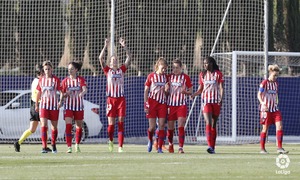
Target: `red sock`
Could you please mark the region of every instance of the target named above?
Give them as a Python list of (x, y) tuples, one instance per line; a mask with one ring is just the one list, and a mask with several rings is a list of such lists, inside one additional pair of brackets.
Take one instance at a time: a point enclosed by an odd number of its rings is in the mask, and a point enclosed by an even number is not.
[(164, 142), (165, 133), (164, 130), (159, 130), (158, 139), (158, 148), (162, 148), (162, 146)]
[(68, 147), (71, 147), (72, 143), (72, 124), (66, 124), (66, 131), (65, 129), (66, 137), (66, 143)]
[(159, 131), (159, 128), (158, 127), (155, 131), (155, 137), (158, 144)]
[(48, 127), (43, 126), (42, 128), (41, 126), (41, 133), (42, 147), (45, 148), (47, 147), (47, 141)]
[(118, 137), (119, 147), (123, 147), (124, 137), (124, 122), (118, 122)]
[(167, 131), (167, 135), (169, 142), (169, 143), (173, 144), (173, 138), (174, 130), (169, 130)]
[(108, 136), (110, 141), (113, 141), (114, 131), (114, 125), (108, 125), (107, 132), (108, 132)]
[(76, 136), (75, 140), (76, 144), (80, 144), (82, 136), (82, 128), (76, 128)]
[(179, 147), (182, 148), (183, 148), (184, 144), (185, 136), (185, 132), (184, 127), (178, 127), (178, 131), (179, 141)]
[(276, 134), (278, 148), (282, 148), (283, 134), (283, 130), (278, 130)]
[(206, 133), (207, 143), (209, 147), (212, 147), (212, 138), (211, 129), (211, 125), (206, 125)]
[(266, 149), (265, 148), (266, 134), (266, 132), (261, 132), (260, 137), (260, 145), (262, 150)]
[(56, 144), (57, 134), (58, 134), (58, 130), (56, 129), (57, 130), (52, 130), (52, 133), (51, 144), (54, 145)]
[(153, 139), (153, 132), (149, 131), (149, 128), (147, 131), (148, 136), (148, 140), (152, 142), (153, 141), (152, 137)]
[(212, 144), (212, 148), (215, 149), (216, 138), (217, 136), (217, 132), (216, 128), (213, 128), (212, 126), (211, 130), (211, 134), (212, 138), (211, 136)]

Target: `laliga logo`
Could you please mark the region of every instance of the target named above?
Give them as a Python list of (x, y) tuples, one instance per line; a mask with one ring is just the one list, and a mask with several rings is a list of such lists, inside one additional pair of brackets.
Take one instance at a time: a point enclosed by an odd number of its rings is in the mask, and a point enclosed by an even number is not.
[(288, 156), (284, 154), (280, 154), (276, 159), (276, 165), (281, 169), (289, 168), (288, 167), (290, 163), (290, 160)]

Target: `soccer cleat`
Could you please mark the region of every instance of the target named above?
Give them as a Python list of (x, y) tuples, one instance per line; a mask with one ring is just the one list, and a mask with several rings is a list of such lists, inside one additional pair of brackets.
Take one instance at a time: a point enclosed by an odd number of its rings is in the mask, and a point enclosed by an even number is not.
[(174, 153), (174, 148), (173, 144), (169, 144), (169, 153)]
[(163, 153), (162, 148), (158, 148), (157, 153)]
[(56, 154), (57, 153), (56, 144), (53, 144), (52, 147), (52, 153)]
[(79, 147), (79, 144), (75, 144), (75, 151), (76, 153), (80, 153), (81, 151)]
[(48, 147), (47, 147), (44, 149), (48, 152), (53, 152), (51, 151), (53, 150)]
[(153, 144), (153, 147), (156, 149), (154, 150), (158, 150), (158, 144), (156, 139)]
[(215, 152), (213, 148), (209, 147), (207, 150), (208, 153), (211, 154), (215, 154)]
[(179, 154), (183, 154), (184, 153), (183, 148), (179, 148), (178, 151)]
[(70, 147), (68, 147), (67, 153), (72, 153), (72, 148)]
[(108, 147), (110, 152), (113, 152), (113, 141), (110, 141), (109, 139), (108, 143)]
[(123, 147), (119, 147), (118, 150), (119, 154), (120, 153), (124, 152)]
[(17, 141), (15, 142), (14, 143), (14, 147), (16, 152), (20, 152), (20, 145), (18, 141)]
[(260, 152), (260, 154), (270, 154), (264, 149), (263, 148)]
[(47, 148), (42, 148), (41, 154), (42, 153), (47, 153), (49, 152), (45, 149)]
[(277, 153), (282, 154), (288, 154), (290, 152), (288, 151), (287, 151), (282, 148), (278, 148), (277, 151)]
[(147, 146), (148, 152), (151, 152), (152, 150), (152, 144), (153, 142), (152, 141), (148, 141), (148, 145)]

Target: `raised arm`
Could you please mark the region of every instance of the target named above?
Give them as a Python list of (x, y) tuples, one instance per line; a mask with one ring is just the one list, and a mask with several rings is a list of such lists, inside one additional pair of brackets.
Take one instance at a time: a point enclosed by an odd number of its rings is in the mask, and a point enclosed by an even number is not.
[(119, 42), (126, 52), (126, 58), (125, 65), (127, 69), (130, 65), (131, 63), (131, 61), (132, 56), (128, 48), (125, 43), (125, 41), (122, 37), (121, 39), (120, 37)]
[(105, 44), (99, 56), (99, 59), (102, 70), (104, 66), (105, 67), (106, 66), (104, 57), (105, 55), (105, 51), (107, 48), (109, 43), (109, 39), (105, 39)]

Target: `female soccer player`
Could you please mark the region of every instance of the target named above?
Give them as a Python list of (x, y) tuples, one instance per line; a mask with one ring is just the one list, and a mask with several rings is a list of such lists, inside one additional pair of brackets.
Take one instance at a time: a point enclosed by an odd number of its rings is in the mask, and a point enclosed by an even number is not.
[(269, 65), (268, 67), (269, 75), (268, 79), (264, 80), (261, 82), (259, 90), (257, 94), (257, 97), (260, 103), (260, 124), (262, 124), (262, 130), (260, 136), (260, 141), (261, 151), (260, 153), (264, 154), (268, 154), (268, 153), (265, 148), (266, 135), (269, 127), (270, 125), (275, 124), (276, 126), (276, 131), (277, 145), (278, 147), (277, 152), (281, 154), (286, 154), (289, 152), (282, 148), (283, 132), (282, 117), (278, 107), (278, 82), (276, 81), (279, 74), (279, 69), (278, 65), (274, 64), (276, 65)]
[(146, 116), (149, 120), (149, 127), (147, 132), (148, 134), (148, 152), (152, 152), (153, 139), (153, 135), (155, 130), (156, 124), (156, 118), (158, 118), (159, 133), (158, 134), (159, 139), (158, 142), (158, 153), (163, 153), (162, 148), (163, 143), (164, 139), (164, 133), (165, 135), (164, 129), (167, 112), (167, 93), (169, 89), (167, 77), (165, 73), (167, 68), (167, 61), (161, 56), (157, 61), (155, 65), (155, 71), (149, 74), (145, 83), (144, 98), (144, 109)]
[[(53, 70), (53, 66), (51, 62), (49, 61), (44, 61), (43, 64), (43, 68), (45, 75), (39, 79), (39, 80), (38, 84), (36, 88), (38, 92), (36, 98), (36, 102), (40, 102), (40, 104), (36, 103), (35, 106), (35, 110), (40, 113), (41, 129), (42, 149), (42, 153), (47, 153), (46, 149), (47, 145), (48, 122), (49, 119), (51, 122), (52, 135), (51, 140), (52, 149), (52, 153), (57, 153), (56, 144), (57, 135), (58, 133), (57, 128), (59, 113), (59, 108), (61, 107), (62, 103), (63, 102), (58, 102), (59, 99), (57, 93), (58, 91), (61, 91), (60, 81), (60, 79), (54, 75), (52, 74)], [(62, 96), (61, 92), (60, 93)]]
[[(43, 67), (42, 65), (37, 65), (36, 70), (36, 78), (32, 81), (31, 88), (31, 98), (30, 105), (31, 103), (30, 114), (31, 115), (30, 122), (30, 128), (23, 132), (23, 133), (19, 140), (14, 143), (14, 147), (16, 152), (20, 152), (20, 146), (25, 139), (32, 134), (35, 133), (35, 132), (40, 121), (39, 113), (35, 111), (35, 107), (36, 101), (37, 92), (36, 88), (40, 77), (41, 78), (44, 74)], [(52, 150), (46, 147), (47, 152)]]
[(118, 152), (123, 152), (124, 130), (124, 121), (126, 114), (126, 103), (124, 95), (124, 76), (126, 71), (130, 64), (131, 58), (131, 54), (129, 50), (125, 44), (125, 40), (120, 37), (119, 42), (126, 52), (127, 57), (125, 63), (120, 68), (118, 64), (118, 59), (115, 55), (111, 56), (110, 61), (110, 66), (106, 65), (104, 57), (105, 53), (105, 50), (108, 46), (109, 40), (107, 39), (105, 40), (105, 44), (99, 56), (100, 64), (107, 78), (106, 94), (107, 98), (107, 105), (106, 114), (108, 118), (108, 126), (107, 130), (109, 138), (108, 144), (109, 146), (109, 151), (112, 152), (113, 150), (113, 143), (114, 129), (116, 118), (118, 118), (118, 139), (119, 145)]
[(182, 63), (179, 59), (175, 59), (172, 64), (172, 67), (173, 71), (169, 76), (169, 84), (170, 86), (168, 100), (168, 132), (167, 134), (169, 142), (169, 152), (174, 154), (173, 137), (175, 127), (175, 123), (178, 119), (178, 126), (179, 146), (178, 153), (184, 153), (183, 148), (185, 136), (184, 126), (186, 121), (187, 113), (187, 96), (192, 94), (192, 89), (193, 85), (192, 85), (190, 77), (186, 74), (182, 72)]
[(204, 71), (200, 73), (199, 78), (199, 86), (197, 91), (191, 96), (194, 97), (201, 94), (202, 106), (202, 110), (206, 124), (206, 135), (208, 146), (207, 152), (211, 154), (215, 154), (215, 146), (217, 134), (216, 126), (218, 118), (220, 113), (223, 96), (224, 92), (223, 85), (224, 79), (223, 81), (223, 76), (214, 58), (212, 57), (207, 57), (204, 61)]
[(81, 140), (82, 134), (82, 127), (84, 116), (84, 110), (83, 97), (87, 92), (87, 88), (85, 80), (83, 77), (77, 75), (77, 72), (81, 70), (82, 64), (81, 62), (73, 62), (69, 62), (68, 69), (69, 76), (65, 78), (62, 82), (62, 90), (63, 96), (60, 97), (62, 103), (64, 101), (64, 117), (66, 125), (66, 141), (68, 148), (67, 153), (72, 153), (72, 121), (74, 120), (76, 125), (75, 140), (75, 152), (80, 152), (79, 144)]

